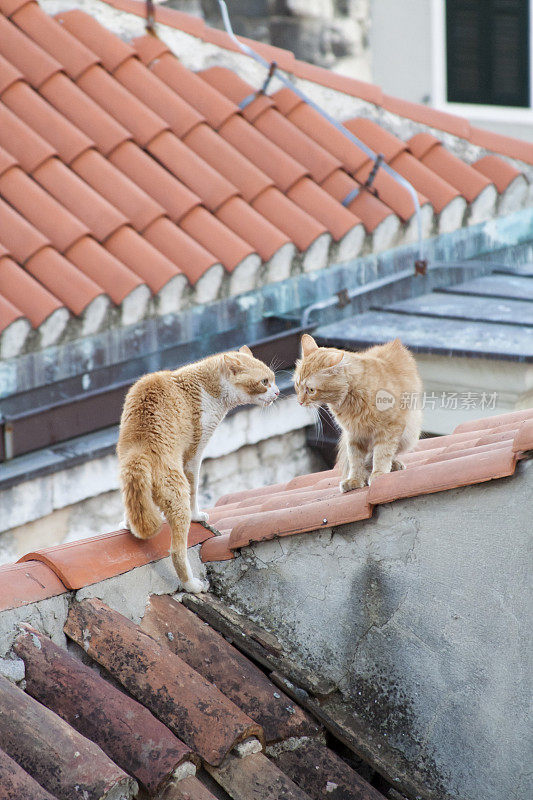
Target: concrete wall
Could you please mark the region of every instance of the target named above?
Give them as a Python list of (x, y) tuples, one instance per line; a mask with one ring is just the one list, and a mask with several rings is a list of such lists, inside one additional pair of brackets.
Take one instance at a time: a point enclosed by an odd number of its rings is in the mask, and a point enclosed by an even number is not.
[(332, 680), (360, 719), (377, 757), (391, 761), (393, 775), (400, 768), (423, 783), (421, 796), (438, 800), (507, 800), (532, 796), (526, 773), (531, 741), (528, 719), (530, 655), (526, 644), (530, 627), (530, 606), (527, 587), (527, 549), (533, 515), (533, 461), (521, 463), (511, 478), (402, 501), (375, 508), (373, 519), (329, 531), (299, 535), (257, 544), (243, 551), (241, 559), (209, 565), (210, 580), (222, 598), (275, 634), (287, 655), (317, 676)]

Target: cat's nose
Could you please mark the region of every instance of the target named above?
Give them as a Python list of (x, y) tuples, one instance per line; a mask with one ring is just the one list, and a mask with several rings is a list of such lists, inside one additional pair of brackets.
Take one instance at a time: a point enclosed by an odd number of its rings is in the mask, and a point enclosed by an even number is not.
[(275, 390), (275, 395), (277, 398), (280, 394), (280, 391), (278, 387), (276, 385)]

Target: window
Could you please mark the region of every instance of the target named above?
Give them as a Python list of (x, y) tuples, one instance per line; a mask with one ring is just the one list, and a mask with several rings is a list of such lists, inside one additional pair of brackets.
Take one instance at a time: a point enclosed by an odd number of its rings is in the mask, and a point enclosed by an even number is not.
[(529, 64), (529, 0), (446, 0), (446, 51), (447, 97), (448, 102), (525, 107), (530, 107)]

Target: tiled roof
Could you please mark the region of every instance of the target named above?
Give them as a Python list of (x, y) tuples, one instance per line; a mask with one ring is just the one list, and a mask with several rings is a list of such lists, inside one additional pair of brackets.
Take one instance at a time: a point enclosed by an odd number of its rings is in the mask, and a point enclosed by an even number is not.
[[(288, 89), (254, 99), (241, 113), (238, 104), (256, 90), (233, 71), (219, 66), (193, 73), (157, 38), (148, 35), (127, 44), (81, 11), (64, 12), (52, 19), (32, 0), (0, 0), (0, 52), (0, 332), (3, 357), (58, 341), (68, 327), (78, 335), (92, 333), (114, 318), (127, 325), (154, 309), (159, 313), (177, 310), (188, 302), (207, 302), (222, 294), (244, 292), (261, 282), (282, 279), (293, 271), (313, 269), (357, 255), (362, 249), (389, 246), (411, 224), (414, 208), (408, 192), (379, 170), (372, 191), (362, 190), (346, 206), (342, 202), (368, 179), (372, 161)], [(483, 214), (522, 205), (527, 195), (528, 181), (520, 168), (490, 153), (471, 165), (449, 151), (435, 136), (423, 132), (404, 142), (372, 120), (356, 118), (345, 124), (415, 186), (421, 204), (425, 231), (450, 229)], [(378, 88), (298, 62), (290, 52), (252, 42), (262, 54), (295, 75), (386, 107), (389, 101)], [(225, 33), (206, 27), (201, 20), (158, 6), (156, 15), (161, 21), (221, 47), (235, 48)], [(533, 164), (532, 145), (490, 134), (475, 144)], [(476, 135), (467, 122), (420, 107), (424, 123), (473, 141)], [(144, 5), (132, 0), (117, 0), (115, 7), (144, 14)], [(409, 115), (401, 100), (394, 113)]]
[[(24, 690), (0, 675), (0, 782), (5, 800), (71, 800), (77, 796), (92, 800), (130, 799), (142, 788), (142, 796), (183, 800), (216, 800), (210, 789), (217, 784), (237, 800), (254, 797), (275, 800), (318, 800), (326, 790), (334, 800), (383, 800), (383, 796), (325, 744), (323, 727), (241, 652), (194, 613), (168, 595), (150, 597), (140, 626), (97, 599), (72, 600), (63, 630), (70, 641), (80, 647), (72, 653), (26, 622), (21, 625), (14, 638), (12, 655), (24, 662)], [(211, 775), (211, 784), (205, 782), (206, 771)], [(200, 765), (205, 771), (195, 777)]]

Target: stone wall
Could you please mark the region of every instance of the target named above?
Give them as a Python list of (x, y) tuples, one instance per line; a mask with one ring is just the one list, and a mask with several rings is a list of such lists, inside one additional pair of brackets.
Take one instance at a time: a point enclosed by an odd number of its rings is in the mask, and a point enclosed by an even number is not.
[[(370, 54), (369, 47), (370, 25), (370, 0), (226, 0), (234, 31), (238, 34), (293, 51), (297, 58), (363, 80), (370, 80)], [(217, 0), (169, 0), (164, 4), (203, 17), (210, 26), (222, 28), (222, 23)]]
[[(0, 492), (0, 563), (13, 562), (29, 551), (115, 530), (124, 516), (118, 484), (117, 458), (110, 454), (67, 469), (19, 483)], [(323, 461), (306, 446), (304, 425), (309, 419), (292, 397), (279, 402), (279, 410), (270, 409), (256, 420), (258, 408), (247, 409), (226, 419), (217, 431), (209, 444), (201, 474), (200, 501), (203, 508), (211, 507), (224, 493), (287, 481), (297, 475), (325, 468)]]
[(285, 655), (296, 661), (303, 670), (336, 685), (347, 706), (347, 719), (362, 727), (376, 763), (388, 765), (390, 775), (404, 774), (417, 783), (417, 796), (433, 800), (502, 800), (530, 796), (532, 788), (527, 773), (531, 738), (528, 714), (531, 655), (529, 646), (530, 606), (527, 571), (532, 512), (533, 466), (532, 460), (520, 463), (514, 477), (400, 501), (375, 508), (372, 519), (337, 528), (254, 544), (234, 560), (206, 565), (216, 594), (275, 635)]

